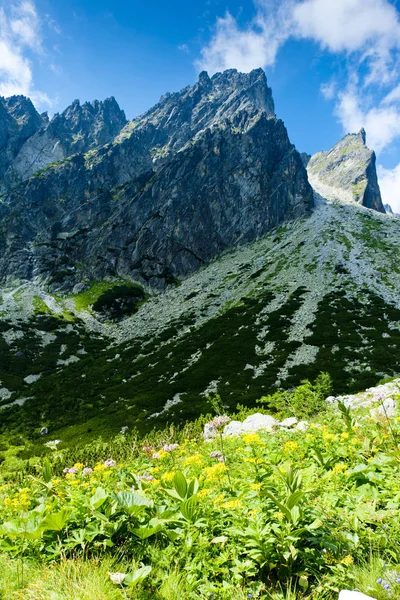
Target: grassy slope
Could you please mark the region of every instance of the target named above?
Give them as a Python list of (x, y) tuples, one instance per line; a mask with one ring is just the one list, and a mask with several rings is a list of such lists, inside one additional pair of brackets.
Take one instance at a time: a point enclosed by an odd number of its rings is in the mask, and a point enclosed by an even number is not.
[[(43, 443), (38, 434), (41, 426), (50, 426), (52, 436), (71, 444), (102, 434), (107, 437), (126, 425), (145, 431), (155, 426), (194, 418), (210, 408), (204, 395), (217, 388), (226, 405), (233, 409), (238, 402), (249, 405), (279, 385), (289, 387), (322, 371), (331, 372), (336, 392), (362, 389), (382, 378), (400, 372), (400, 272), (397, 262), (400, 248), (399, 221), (355, 206), (333, 204), (319, 206), (311, 218), (284, 226), (261, 241), (226, 255), (165, 293), (149, 298), (134, 316), (117, 325), (101, 323), (87, 309), (104, 291), (121, 282), (99, 284), (79, 297), (62, 300), (27, 287), (3, 294), (0, 348), (0, 385), (15, 393), (1, 401), (4, 406), (19, 398), (29, 398), (22, 407), (14, 406), (2, 411), (2, 435), (27, 435), (43, 449)], [(25, 383), (24, 378), (34, 374), (42, 376), (32, 383)], [(39, 292), (51, 313), (36, 300)]]

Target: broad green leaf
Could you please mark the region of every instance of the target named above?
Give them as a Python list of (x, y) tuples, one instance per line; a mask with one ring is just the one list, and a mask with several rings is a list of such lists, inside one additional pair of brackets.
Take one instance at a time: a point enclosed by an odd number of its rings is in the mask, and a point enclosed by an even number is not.
[(107, 492), (102, 488), (98, 487), (93, 495), (90, 499), (90, 503), (92, 507), (96, 510), (102, 506), (109, 496)]
[(56, 513), (51, 513), (46, 516), (43, 520), (41, 525), (43, 530), (47, 530), (58, 531), (62, 530), (67, 522), (71, 514), (71, 510), (67, 508), (63, 508), (60, 512)]
[(193, 496), (182, 502), (180, 506), (180, 510), (184, 518), (192, 523), (195, 519), (196, 511), (196, 507), (198, 499), (196, 496)]
[(126, 491), (122, 491), (115, 495), (114, 496), (117, 501), (119, 506), (123, 507), (127, 513), (131, 515), (138, 514), (146, 509), (146, 507), (150, 507), (154, 504), (150, 500), (145, 497), (135, 493)]
[(160, 524), (153, 527), (141, 527), (133, 529), (133, 533), (140, 539), (143, 540), (148, 538), (160, 532), (162, 528), (161, 524)]
[(176, 491), (179, 495), (181, 499), (182, 499), (186, 498), (187, 490), (188, 490), (187, 483), (187, 482), (184, 476), (181, 472), (177, 472), (174, 477), (173, 484), (174, 482), (174, 487)]
[(153, 567), (149, 566), (144, 566), (137, 570), (133, 573), (129, 573), (124, 579), (123, 583), (128, 586), (133, 587), (144, 580), (150, 573)]

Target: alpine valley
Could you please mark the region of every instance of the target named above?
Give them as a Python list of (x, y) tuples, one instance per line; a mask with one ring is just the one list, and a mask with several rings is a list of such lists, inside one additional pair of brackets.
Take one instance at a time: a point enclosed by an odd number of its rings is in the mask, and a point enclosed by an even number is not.
[(70, 445), (102, 435), (107, 438), (126, 426), (145, 432), (168, 423), (182, 423), (210, 411), (209, 397), (217, 393), (230, 411), (240, 404), (252, 407), (258, 398), (329, 372), (335, 394), (357, 392), (400, 373), (400, 220), (382, 205), (373, 152), (368, 148), (365, 130), (349, 134), (330, 150), (310, 157), (293, 147), (283, 122), (276, 117), (272, 93), (261, 68), (245, 75), (232, 70), (209, 77), (204, 71), (195, 85), (162, 97), (159, 103), (142, 116), (128, 122), (114, 98), (82, 104), (78, 101), (51, 119), (38, 113), (29, 99), (21, 96), (0, 99), (0, 434), (4, 439), (16, 434), (43, 448), (42, 430)]

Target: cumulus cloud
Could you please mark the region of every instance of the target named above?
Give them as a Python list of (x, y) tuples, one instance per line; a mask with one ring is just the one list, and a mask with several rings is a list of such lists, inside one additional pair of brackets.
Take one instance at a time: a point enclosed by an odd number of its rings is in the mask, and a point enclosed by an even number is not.
[(0, 95), (5, 96), (20, 94), (29, 96), (39, 106), (51, 106), (52, 102), (45, 93), (35, 88), (33, 78), (32, 64), (27, 55), (27, 51), (39, 55), (43, 53), (40, 22), (35, 6), (30, 0), (23, 0), (16, 4), (11, 5), (7, 11), (0, 9)]
[(339, 102), (336, 108), (336, 112), (341, 122), (345, 132), (357, 132), (364, 126), (368, 136), (367, 144), (379, 154), (384, 149), (388, 147), (400, 134), (400, 111), (397, 105), (382, 103), (366, 110), (363, 107), (364, 97), (354, 88), (341, 93), (339, 96)]
[(387, 169), (378, 164), (378, 176), (383, 202), (390, 204), (394, 212), (400, 213), (400, 162), (393, 170)]

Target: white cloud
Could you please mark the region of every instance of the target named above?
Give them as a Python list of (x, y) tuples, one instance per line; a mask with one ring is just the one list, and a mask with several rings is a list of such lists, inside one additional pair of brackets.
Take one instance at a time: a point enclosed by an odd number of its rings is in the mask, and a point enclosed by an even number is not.
[(393, 169), (386, 169), (382, 166), (378, 164), (378, 175), (382, 198), (384, 203), (390, 204), (394, 212), (400, 213), (400, 163)]
[(0, 95), (7, 96), (21, 94), (29, 96), (38, 107), (51, 106), (52, 102), (45, 93), (35, 88), (33, 78), (33, 70), (31, 61), (26, 53), (27, 50), (34, 54), (42, 54), (43, 52), (39, 18), (34, 5), (30, 0), (22, 0), (17, 4), (11, 5), (7, 11), (0, 9)]
[(400, 28), (396, 9), (386, 0), (306, 0), (294, 6), (293, 16), (298, 36), (312, 39), (318, 42), (323, 48), (327, 48), (332, 52), (352, 52), (363, 50), (367, 43), (383, 43), (390, 46), (397, 46), (399, 42)]
[(200, 59), (195, 63), (198, 70), (207, 70), (210, 74), (227, 69), (234, 68), (244, 72), (248, 72), (255, 68), (269, 66), (275, 63), (277, 53), (281, 45), (289, 36), (290, 21), (288, 17), (290, 13), (288, 7), (292, 5), (292, 0), (281, 2), (277, 0), (265, 0), (257, 5), (258, 9), (256, 17), (247, 27), (241, 29), (232, 15), (228, 12), (221, 18), (217, 19), (214, 35), (207, 46), (202, 49)]
[(363, 126), (367, 133), (367, 145), (378, 153), (389, 146), (400, 134), (400, 112), (399, 107), (392, 105), (384, 105), (383, 103), (366, 110), (363, 107), (364, 98), (355, 88), (351, 88), (339, 95), (339, 102), (336, 108), (336, 112), (342, 124), (344, 132), (358, 132)]
[(335, 97), (336, 89), (337, 86), (335, 81), (333, 79), (332, 81), (321, 84), (320, 89), (320, 90), (322, 94), (326, 100), (331, 100)]

